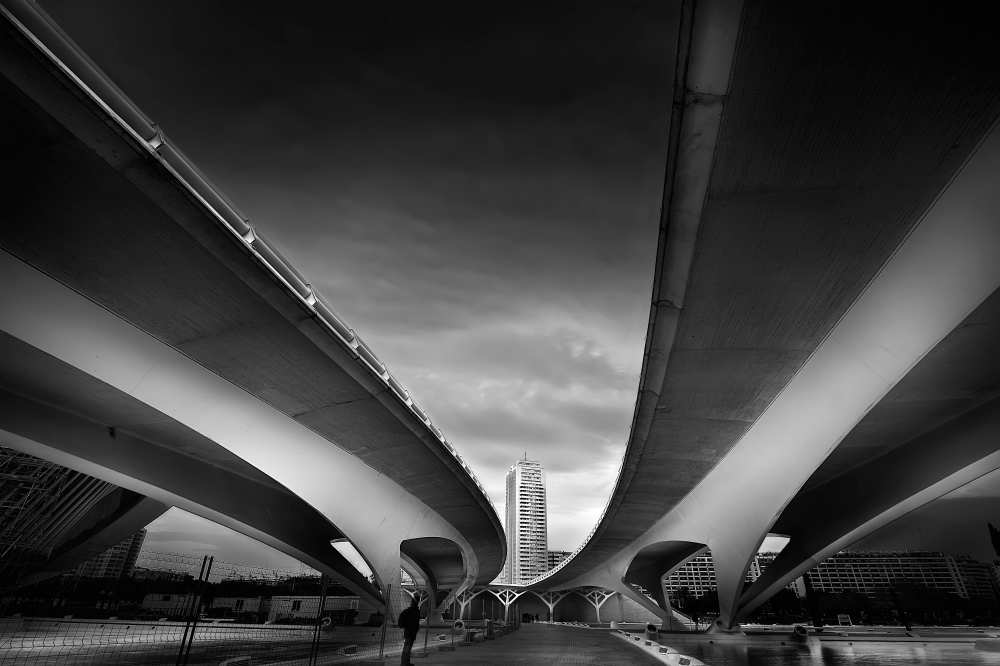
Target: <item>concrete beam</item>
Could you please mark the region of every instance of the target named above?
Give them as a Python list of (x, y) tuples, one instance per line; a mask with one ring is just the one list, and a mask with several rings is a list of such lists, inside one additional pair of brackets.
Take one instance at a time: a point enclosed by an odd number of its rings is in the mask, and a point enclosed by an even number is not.
[(737, 616), (749, 614), (807, 570), (849, 545), (923, 505), (1000, 468), (1000, 399), (995, 399), (892, 451), (823, 485), (798, 495), (786, 510), (782, 520), (797, 526), (790, 541), (771, 565), (741, 596)]
[(0, 252), (0, 330), (21, 341), (165, 414), (263, 471), (318, 510), (342, 530), (373, 565), (382, 585), (398, 589), (400, 543), (409, 538), (433, 536), (448, 539), (459, 546), (467, 577), (474, 580), (480, 571), (477, 553), (458, 530), (404, 488), (298, 422), (214, 374), (183, 355), (8, 254)]
[(0, 389), (0, 436), (7, 446), (109, 482), (148, 497), (158, 507), (176, 506), (256, 539), (334, 577), (369, 603), (380, 605), (382, 600), (377, 591), (341, 556), (329, 546), (329, 539), (339, 533), (335, 526), (309, 519), (292, 498), (203, 462), (184, 456), (120, 430), (110, 433), (108, 427)]

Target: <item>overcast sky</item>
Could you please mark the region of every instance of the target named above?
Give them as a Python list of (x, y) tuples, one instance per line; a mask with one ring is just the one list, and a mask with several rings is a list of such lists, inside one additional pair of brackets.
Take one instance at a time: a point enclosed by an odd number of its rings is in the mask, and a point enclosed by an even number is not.
[[(387, 11), (380, 3), (290, 3), (43, 0), (43, 5), (85, 50), (297, 266), (384, 360), (471, 465), (502, 513), (505, 470), (525, 453), (544, 465), (548, 487), (550, 549), (574, 549), (597, 520), (617, 471), (632, 414), (646, 326), (664, 165), (666, 120), (669, 100), (665, 3), (618, 7), (493, 5), (487, 22), (476, 5), (417, 3)], [(148, 545), (159, 550), (223, 548), (225, 559), (255, 558), (279, 567), (280, 556), (176, 511), (154, 524)]]
[(574, 549), (599, 516), (617, 471), (632, 413), (648, 310), (664, 166), (669, 48), (658, 3), (639, 8), (502, 9), (485, 24), (479, 11), (414, 4), (409, 15), (354, 7), (345, 12), (344, 3), (265, 4), (256, 9), (246, 2), (45, 2), (45, 6), (80, 45), (307, 276), (405, 384), (468, 461), (502, 512), (504, 472), (523, 453), (542, 462), (548, 478), (550, 548)]

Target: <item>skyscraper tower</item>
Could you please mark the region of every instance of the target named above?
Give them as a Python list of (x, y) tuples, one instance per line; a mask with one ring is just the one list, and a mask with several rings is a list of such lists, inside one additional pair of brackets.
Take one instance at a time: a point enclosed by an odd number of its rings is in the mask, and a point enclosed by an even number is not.
[(547, 569), (547, 512), (544, 479), (540, 462), (524, 458), (514, 464), (508, 471), (506, 477), (506, 520), (507, 558), (500, 582), (511, 584), (525, 583), (535, 577), (544, 573)]

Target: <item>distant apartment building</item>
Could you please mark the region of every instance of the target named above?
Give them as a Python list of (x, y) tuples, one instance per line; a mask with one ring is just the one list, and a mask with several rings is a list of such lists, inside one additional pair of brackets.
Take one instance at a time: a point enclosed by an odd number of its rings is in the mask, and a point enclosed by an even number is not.
[(195, 595), (188, 593), (147, 593), (141, 603), (141, 608), (149, 612), (154, 613), (163, 617), (174, 618), (184, 617), (190, 613)]
[(974, 560), (967, 557), (956, 557), (956, 562), (968, 599), (982, 599), (997, 600), (997, 586), (994, 580), (992, 565)]
[(992, 584), (996, 590), (1000, 591), (1000, 559), (994, 559), (989, 566), (991, 572), (992, 580)]
[(571, 555), (571, 551), (555, 550), (547, 550), (547, 570), (550, 570), (554, 568)]
[(507, 559), (499, 581), (508, 584), (522, 584), (546, 572), (548, 568), (546, 499), (543, 473), (540, 462), (525, 459), (516, 462), (508, 471), (506, 477), (506, 519)]
[(691, 597), (701, 597), (706, 593), (717, 589), (717, 582), (713, 559), (708, 551), (693, 558), (664, 578), (664, 588), (668, 598), (675, 599), (679, 589), (686, 588)]
[(75, 575), (82, 578), (118, 578), (132, 575), (140, 551), (146, 536), (146, 530), (142, 529), (126, 539), (96, 556), (78, 565), (75, 571)]
[[(995, 599), (994, 571), (989, 564), (978, 562), (967, 557), (947, 555), (939, 552), (871, 553), (853, 553), (843, 552), (830, 557), (804, 574), (815, 591), (837, 593), (849, 591), (874, 596), (887, 592), (895, 583), (907, 581), (966, 598)], [(664, 579), (664, 589), (672, 599), (678, 590), (686, 588), (690, 596), (699, 597), (716, 589), (717, 584), (713, 559), (708, 551), (689, 561)], [(747, 582), (755, 581), (777, 557), (777, 553), (758, 553), (751, 562), (746, 575)], [(799, 596), (804, 596), (804, 586), (799, 578), (788, 587)]]
[[(706, 551), (692, 559), (665, 578), (663, 582), (665, 592), (668, 598), (674, 598), (678, 590), (685, 587), (691, 597), (702, 597), (705, 593), (717, 590), (717, 582), (713, 559), (710, 551)], [(748, 568), (745, 578), (746, 582), (752, 582), (759, 578), (776, 557), (777, 553), (763, 552), (755, 555)], [(804, 591), (799, 578), (788, 586), (797, 596), (804, 596)]]
[(990, 566), (962, 556), (954, 556), (938, 552), (873, 552), (869, 553), (837, 553), (805, 573), (814, 590), (828, 592), (854, 591), (871, 596), (886, 592), (896, 583), (906, 581), (965, 598), (995, 598)]

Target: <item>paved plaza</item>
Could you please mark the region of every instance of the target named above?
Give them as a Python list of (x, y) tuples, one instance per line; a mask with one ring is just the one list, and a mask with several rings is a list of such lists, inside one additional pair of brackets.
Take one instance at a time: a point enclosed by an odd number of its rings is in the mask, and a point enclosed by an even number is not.
[(549, 666), (590, 664), (603, 666), (656, 664), (660, 662), (610, 635), (609, 631), (538, 624), (526, 624), (519, 630), (495, 640), (461, 647), (452, 652), (431, 652), (427, 658), (418, 658), (413, 661), (419, 666), (434, 664), (489, 664), (518, 666), (539, 665)]

